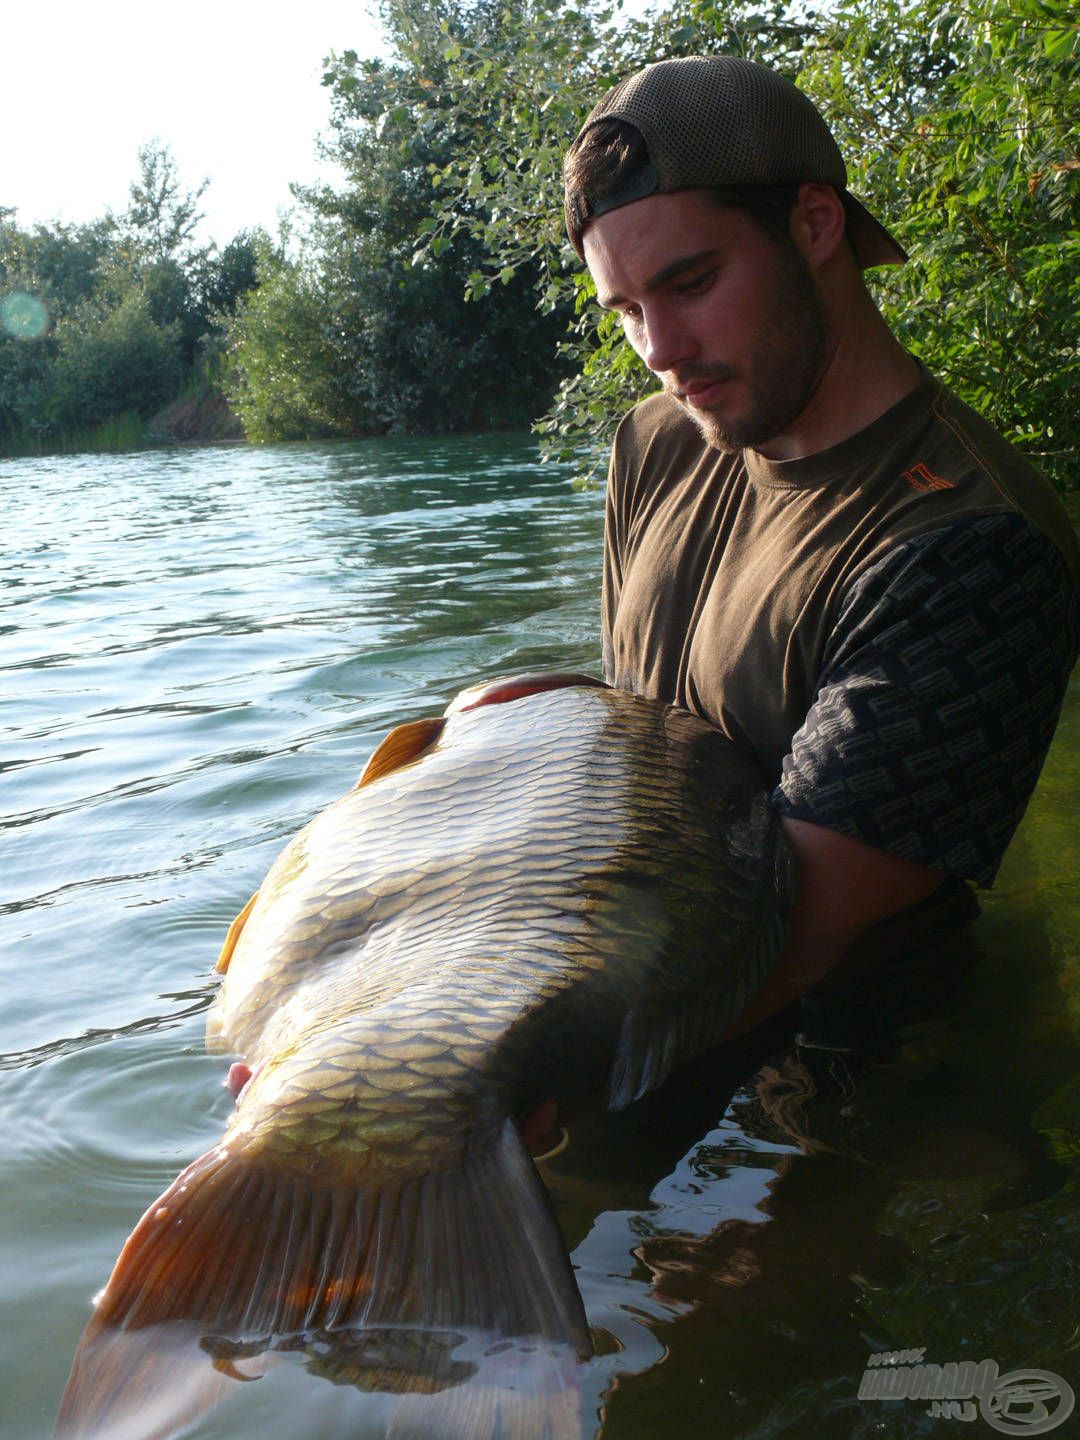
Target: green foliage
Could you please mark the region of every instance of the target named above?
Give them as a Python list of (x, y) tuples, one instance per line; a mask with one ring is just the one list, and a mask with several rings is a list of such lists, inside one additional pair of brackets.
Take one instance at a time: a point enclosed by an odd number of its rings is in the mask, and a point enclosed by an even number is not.
[[(806, 89), (826, 113), (848, 159), (851, 187), (910, 249), (909, 265), (870, 276), (890, 324), (914, 352), (1065, 484), (1080, 476), (1077, 327), (1080, 304), (1080, 27), (1065, 0), (973, 0), (960, 11), (937, 0), (843, 0), (817, 14), (793, 0), (681, 0), (629, 22), (615, 0), (382, 0), (381, 15), (397, 55), (390, 65), (345, 52), (325, 62), (333, 115), (325, 152), (343, 168), (345, 184), (299, 192), (309, 225), (288, 256), (259, 234), (240, 235), (219, 255), (194, 243), (204, 185), (187, 190), (165, 145), (143, 146), (127, 212), (89, 225), (20, 228), (0, 209), (0, 304), (14, 295), (16, 320), (0, 333), (0, 441), (108, 418), (102, 406), (141, 415), (168, 384), (182, 385), (230, 359), (230, 395), (254, 439), (521, 424), (549, 406), (538, 426), (548, 455), (600, 464), (617, 417), (655, 383), (593, 302), (590, 282), (562, 235), (560, 159), (592, 104), (612, 82), (650, 60), (691, 53), (736, 53), (774, 65)], [(35, 335), (21, 295), (43, 303), (49, 322)]]
[(248, 439), (258, 442), (349, 434), (354, 420), (341, 394), (343, 376), (336, 340), (346, 338), (335, 332), (334, 314), (318, 275), (302, 263), (289, 261), (267, 248), (259, 260), (259, 284), (242, 300), (230, 329), (234, 366), (225, 387), (231, 406), (241, 418)]
[(144, 448), (147, 443), (147, 429), (144, 418), (128, 411), (90, 427), (87, 431), (66, 437), (62, 448), (74, 452), (85, 449), (97, 452), (119, 452)]
[(255, 288), (258, 282), (258, 258), (261, 250), (269, 244), (268, 236), (258, 230), (239, 232), (219, 254), (207, 256), (199, 267), (196, 278), (201, 313), (208, 319), (233, 315), (243, 295)]
[[(622, 339), (618, 324), (595, 309), (592, 285), (565, 238), (562, 220), (561, 158), (594, 103), (614, 82), (653, 59), (725, 49), (759, 58), (785, 59), (788, 70), (807, 25), (785, 18), (779, 6), (755, 12), (677, 5), (647, 18), (627, 22), (617, 4), (560, 0), (527, 0), (505, 10), (496, 33), (471, 42), (443, 28), (443, 53), (457, 110), (482, 118), (488, 144), (468, 151), (457, 148), (434, 174), (439, 205), (423, 229), (423, 253), (431, 254), (466, 235), (481, 247), (481, 260), (468, 280), (474, 296), (523, 273), (533, 277), (541, 307), (568, 317), (559, 352), (567, 372), (550, 409), (537, 424), (546, 458), (578, 459), (587, 474), (603, 464), (613, 430), (624, 410), (656, 384)], [(769, 28), (777, 43), (769, 51), (759, 36)]]
[(195, 377), (205, 377), (221, 348), (221, 322), (255, 281), (256, 234), (239, 236), (220, 254), (192, 242), (202, 188), (188, 193), (181, 185), (168, 149), (155, 143), (140, 150), (140, 178), (132, 187), (132, 204), (122, 218), (108, 216), (89, 225), (17, 226), (13, 211), (0, 211), (0, 448), (5, 453), (35, 453), (85, 443), (95, 448), (123, 447), (144, 434), (143, 419)]
[(51, 370), (47, 418), (62, 431), (85, 427), (130, 410), (145, 418), (171, 397), (180, 382), (181, 370), (179, 337), (175, 329), (154, 321), (145, 296), (131, 290), (114, 306), (104, 307), (92, 299), (56, 324), (56, 355)]
[(0, 220), (0, 283), (5, 291), (20, 289), (39, 298), (51, 312), (62, 313), (70, 310), (92, 294), (99, 280), (100, 269), (115, 240), (115, 224), (108, 218), (78, 226), (59, 223), (53, 226), (35, 225), (30, 231), (23, 231), (14, 222), (13, 211)]
[(1076, 317), (1080, 310), (1080, 149), (1075, 121), (1080, 105), (1080, 32), (1074, 8), (1055, 0), (983, 0), (972, 10), (941, 9), (939, 0), (866, 0), (835, 11), (809, 53), (801, 80), (825, 110), (849, 162), (851, 188), (884, 218), (913, 257), (906, 267), (876, 273), (884, 313), (901, 339), (971, 403), (1027, 451), (1061, 485), (1080, 483), (1080, 352)]
[(134, 240), (139, 251), (153, 263), (189, 258), (194, 251), (193, 238), (202, 216), (198, 209), (199, 201), (210, 183), (205, 179), (193, 192), (183, 188), (174, 158), (168, 146), (155, 138), (141, 146), (138, 152), (139, 176), (131, 185), (129, 205), (122, 219), (123, 226)]
[(326, 149), (346, 173), (344, 187), (299, 191), (312, 219), (298, 261), (276, 269), (271, 296), (256, 295), (240, 308), (230, 331), (239, 373), (233, 396), (250, 434), (273, 435), (474, 429), (528, 423), (549, 401), (559, 363), (553, 359), (561, 321), (538, 310), (533, 275), (512, 271), (480, 291), (472, 281), (484, 258), (483, 238), (463, 232), (450, 238), (430, 233), (437, 173), (459, 153), (483, 153), (491, 141), (486, 117), (455, 103), (443, 47), (447, 32), (480, 46), (495, 43), (500, 5), (421, 4), (416, 0), (392, 0), (383, 12), (400, 57), (395, 64), (360, 60), (353, 51), (329, 58), (324, 81), (332, 92), (332, 126)]
[[(20, 434), (24, 445), (42, 440), (52, 426), (45, 409), (51, 367), (56, 355), (56, 342), (52, 331), (57, 317), (68, 313), (92, 296), (114, 236), (109, 220), (86, 226), (57, 225), (52, 227), (38, 225), (27, 231), (18, 228), (10, 211), (0, 218), (0, 302), (4, 324), (0, 322), (0, 440)], [(27, 304), (37, 306), (41, 321), (31, 329), (10, 322)]]
[(619, 27), (611, 5), (541, 0), (515, 5), (496, 34), (464, 41), (444, 25), (443, 53), (456, 103), (448, 124), (464, 115), (485, 117), (488, 146), (454, 153), (436, 173), (440, 205), (423, 230), (424, 253), (432, 257), (463, 232), (480, 241), (484, 255), (470, 283), (474, 293), (524, 271), (537, 277), (542, 303), (573, 312), (564, 350), (576, 367), (540, 426), (549, 454), (600, 457), (615, 419), (651, 384), (611, 323), (594, 313), (589, 282), (561, 235), (559, 169), (562, 155), (595, 100), (611, 82), (649, 61), (687, 53), (734, 53), (772, 64), (806, 89), (825, 112), (848, 159), (851, 189), (893, 228), (913, 257), (907, 267), (872, 277), (891, 325), (914, 352), (1065, 484), (1079, 475), (1080, 423), (1076, 316), (1080, 299), (1080, 165), (1075, 119), (1080, 105), (1080, 26), (1064, 0), (976, 0), (964, 10), (943, 9), (939, 0), (852, 0), (827, 13), (749, 0), (722, 7), (704, 0), (682, 0), (650, 19)]
[(40, 427), (31, 427), (6, 433), (0, 442), (0, 454), (7, 458), (91, 452), (96, 453), (115, 453), (146, 448), (151, 442), (145, 419), (130, 413), (125, 413), (87, 427), (68, 431), (44, 430)]
[(26, 342), (0, 330), (0, 445), (13, 435), (40, 434), (47, 428), (48, 423), (42, 411), (40, 401), (46, 387), (50, 357), (48, 343), (41, 340)]

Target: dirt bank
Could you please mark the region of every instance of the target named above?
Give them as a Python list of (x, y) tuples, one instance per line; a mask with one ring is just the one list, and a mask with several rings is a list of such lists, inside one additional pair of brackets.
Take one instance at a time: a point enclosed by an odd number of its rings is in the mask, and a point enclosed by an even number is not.
[(218, 390), (207, 390), (194, 397), (177, 399), (155, 414), (149, 422), (151, 437), (157, 442), (208, 443), (223, 441), (243, 441), (245, 437), (240, 420), (230, 408), (224, 395)]

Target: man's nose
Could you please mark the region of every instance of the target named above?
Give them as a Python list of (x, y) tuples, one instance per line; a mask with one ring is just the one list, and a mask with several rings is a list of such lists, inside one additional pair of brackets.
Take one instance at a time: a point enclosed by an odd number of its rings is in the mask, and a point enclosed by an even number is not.
[(695, 357), (696, 347), (692, 336), (676, 315), (665, 309), (646, 311), (643, 317), (641, 357), (648, 368), (656, 374), (673, 370)]

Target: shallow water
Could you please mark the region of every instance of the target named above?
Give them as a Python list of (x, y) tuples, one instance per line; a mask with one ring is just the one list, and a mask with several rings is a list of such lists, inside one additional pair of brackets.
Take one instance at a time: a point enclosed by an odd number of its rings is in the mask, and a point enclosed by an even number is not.
[[(8, 1440), (46, 1437), (88, 1307), (141, 1209), (220, 1132), (229, 1108), (220, 1059), (202, 1053), (202, 1024), (221, 936), (288, 835), (348, 785), (391, 724), (439, 711), (462, 684), (484, 675), (536, 668), (597, 669), (601, 502), (536, 460), (527, 438), (504, 437), (202, 450), (12, 462), (0, 474), (5, 550), (0, 597), (0, 1116), (0, 1433)], [(725, 1066), (702, 1067), (621, 1117), (589, 1117), (574, 1127), (568, 1150), (542, 1166), (573, 1253), (599, 1353), (582, 1371), (582, 1436), (852, 1437), (953, 1433), (923, 1402), (857, 1400), (870, 1352), (926, 1346), (928, 1361), (994, 1358), (1003, 1370), (1046, 1368), (1080, 1388), (1080, 1221), (1075, 1165), (1080, 1152), (1080, 915), (1073, 836), (1080, 757), (1080, 710), (1075, 685), (1040, 789), (971, 940), (943, 942), (901, 986), (924, 1013), (856, 1059), (792, 1046), (785, 1035)], [(294, 1359), (191, 1430), (205, 1438), (381, 1435), (387, 1404)], [(954, 994), (945, 979), (971, 961)]]

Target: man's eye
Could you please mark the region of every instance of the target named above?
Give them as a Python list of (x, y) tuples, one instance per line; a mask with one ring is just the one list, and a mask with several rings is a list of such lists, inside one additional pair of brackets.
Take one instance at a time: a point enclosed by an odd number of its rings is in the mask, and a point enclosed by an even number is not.
[(683, 282), (677, 288), (677, 293), (689, 295), (704, 293), (710, 286), (714, 278), (715, 272), (709, 271)]

